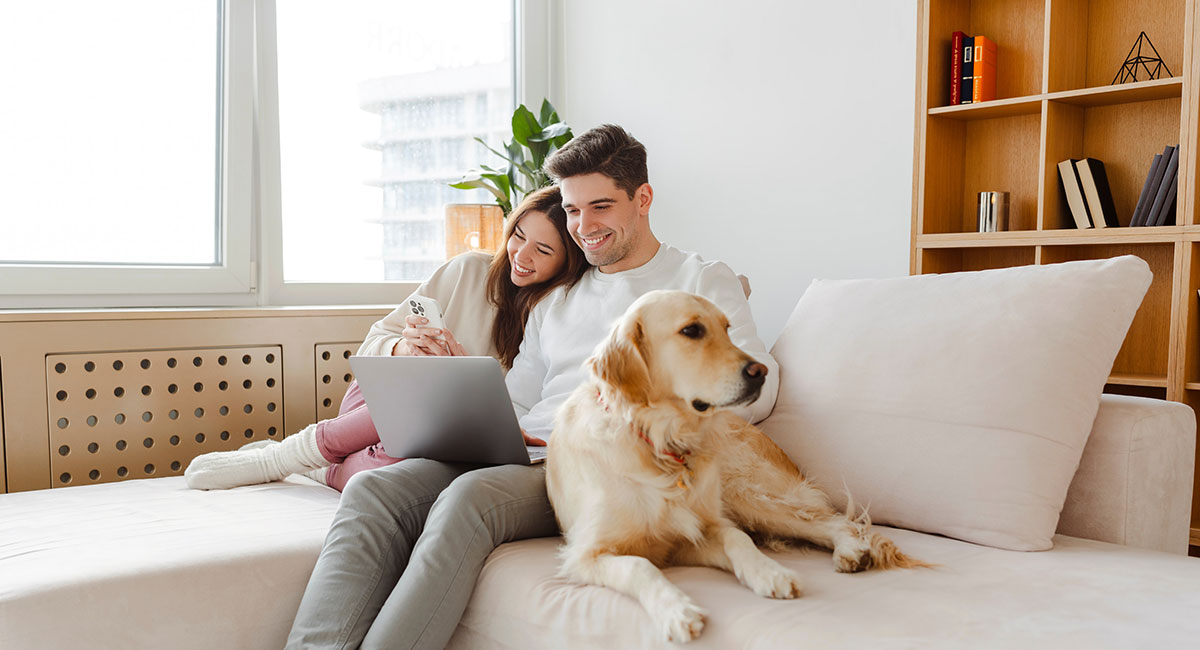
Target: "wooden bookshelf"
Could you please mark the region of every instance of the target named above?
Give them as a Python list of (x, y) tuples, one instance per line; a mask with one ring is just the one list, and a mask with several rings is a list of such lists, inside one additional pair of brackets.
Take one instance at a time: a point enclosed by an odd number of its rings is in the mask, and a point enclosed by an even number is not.
[[(912, 274), (963, 271), (1134, 255), (1147, 261), (1155, 276), (1115, 362), (1104, 391), (1178, 401), (1200, 410), (1200, 192), (1196, 192), (1200, 96), (1194, 43), (1197, 6), (1193, 0), (918, 0), (916, 123), (910, 269)], [(1059, 182), (1057, 162), (1087, 156), (1104, 162), (1122, 228), (1076, 229)], [(997, 100), (973, 104), (950, 106), (951, 34), (956, 30), (989, 37), (998, 44)], [(1180, 145), (1179, 186), (1175, 225), (1165, 227), (1127, 227), (1152, 158), (1167, 145)], [(1146, 32), (1170, 72), (1159, 79), (1110, 86), (1141, 30)], [(976, 233), (975, 201), (979, 191), (1010, 192), (1010, 222), (1007, 232)], [(1200, 480), (1193, 490), (1192, 544), (1200, 543)]]

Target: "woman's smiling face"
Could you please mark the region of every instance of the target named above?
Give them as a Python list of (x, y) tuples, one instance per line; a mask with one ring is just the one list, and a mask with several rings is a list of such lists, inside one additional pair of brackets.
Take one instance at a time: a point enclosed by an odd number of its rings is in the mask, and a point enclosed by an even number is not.
[(510, 278), (513, 284), (519, 287), (528, 286), (548, 281), (555, 277), (564, 266), (566, 258), (564, 243), (561, 239), (555, 226), (544, 212), (530, 211), (525, 214), (515, 226), (512, 234), (507, 243), (507, 252), (510, 265)]

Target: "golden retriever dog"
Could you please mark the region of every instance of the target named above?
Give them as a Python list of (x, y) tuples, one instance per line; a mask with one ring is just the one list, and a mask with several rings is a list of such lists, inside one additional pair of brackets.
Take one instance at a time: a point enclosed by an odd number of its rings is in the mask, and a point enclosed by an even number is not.
[(730, 342), (727, 316), (708, 300), (682, 291), (655, 291), (636, 301), (587, 363), (591, 374), (560, 408), (547, 455), (547, 491), (566, 541), (561, 554), (563, 575), (573, 581), (610, 587), (639, 600), (665, 639), (682, 643), (697, 637), (704, 626), (704, 611), (662, 574), (659, 568), (674, 565), (710, 566), (732, 572), (741, 583), (762, 597), (797, 598), (803, 590), (800, 577), (763, 553), (756, 544), (801, 539), (832, 550), (835, 569), (846, 573), (876, 568), (928, 566), (901, 553), (891, 541), (871, 531), (865, 513), (853, 518), (836, 510), (823, 492), (805, 480), (798, 468), (766, 435), (726, 409), (756, 401), (768, 370)]

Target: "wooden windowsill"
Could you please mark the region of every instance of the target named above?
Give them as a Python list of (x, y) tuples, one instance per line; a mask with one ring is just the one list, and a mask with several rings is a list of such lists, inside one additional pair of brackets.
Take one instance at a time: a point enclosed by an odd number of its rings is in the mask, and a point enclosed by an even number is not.
[(158, 320), (212, 318), (265, 318), (286, 316), (295, 317), (316, 317), (332, 315), (348, 316), (380, 314), (392, 311), (396, 305), (307, 305), (303, 306), (231, 307), (174, 307), (152, 308), (144, 307), (122, 308), (53, 309), (0, 310), (0, 322), (41, 322), (123, 320)]

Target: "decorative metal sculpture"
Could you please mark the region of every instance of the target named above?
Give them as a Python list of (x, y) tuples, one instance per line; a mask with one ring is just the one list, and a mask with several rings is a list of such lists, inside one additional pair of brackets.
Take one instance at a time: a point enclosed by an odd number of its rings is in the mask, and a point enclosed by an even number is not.
[[(1114, 84), (1140, 81), (1138, 77), (1139, 67), (1145, 70), (1148, 75), (1148, 80), (1158, 79), (1164, 70), (1168, 78), (1172, 76), (1156, 49), (1143, 30), (1127, 55), (1126, 59), (1112, 83)], [(1143, 56), (1142, 51), (1143, 41), (1154, 54), (1154, 57)]]

